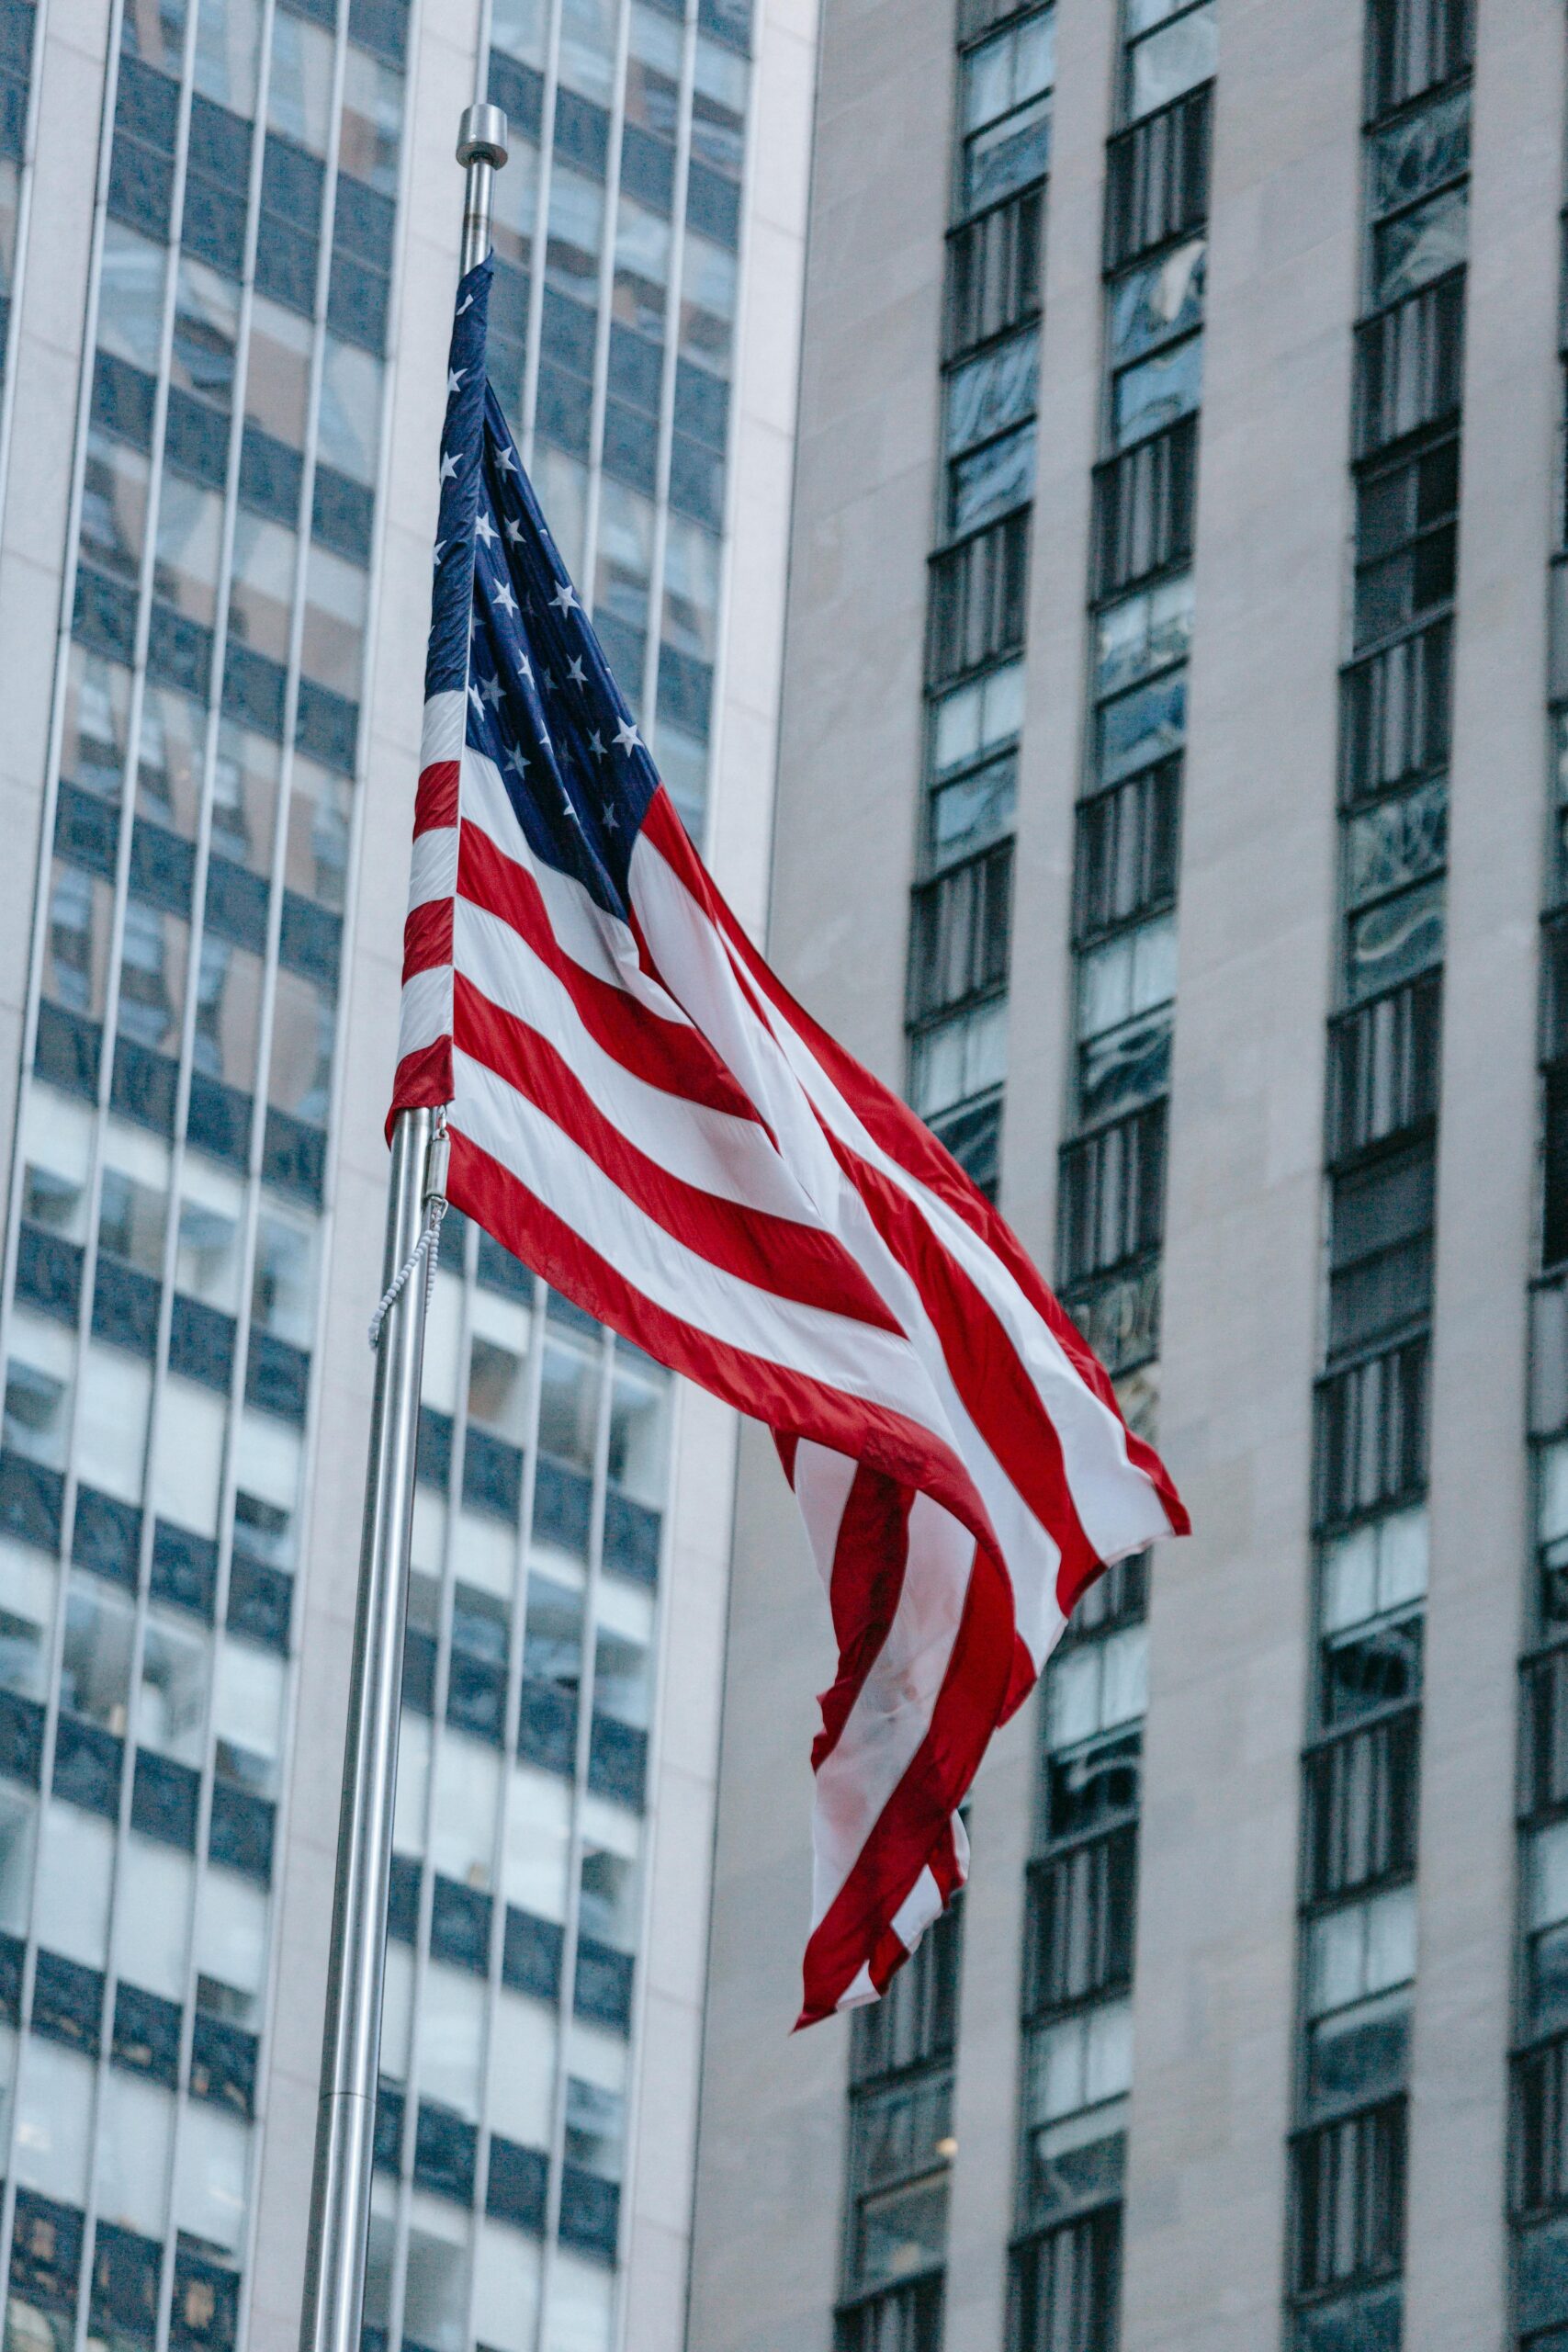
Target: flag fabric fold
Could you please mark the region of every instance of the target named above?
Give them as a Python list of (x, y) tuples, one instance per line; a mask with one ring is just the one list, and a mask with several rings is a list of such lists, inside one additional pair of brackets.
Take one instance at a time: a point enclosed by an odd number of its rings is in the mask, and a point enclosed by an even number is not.
[(611, 674), (528, 483), (484, 368), (490, 263), (460, 285), (441, 458), (442, 492), (393, 1108), (448, 1105), (449, 1200), (568, 1298), (671, 1367), (771, 1428), (824, 1584), (839, 1656), (815, 1745), (814, 1871), (802, 2023), (874, 1997), (965, 1876), (967, 1848), (958, 1810), (993, 1733), (1029, 1691), (1078, 1595), (1103, 1566), (1188, 1524), (1164, 1465), (1122, 1423), (1109, 1381), (1002, 1220), (906, 1106), (811, 1021), (769, 969), (703, 868)]

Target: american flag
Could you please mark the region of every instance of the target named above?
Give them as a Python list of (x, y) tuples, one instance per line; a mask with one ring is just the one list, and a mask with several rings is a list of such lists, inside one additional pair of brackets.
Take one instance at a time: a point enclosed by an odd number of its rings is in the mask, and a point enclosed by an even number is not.
[(815, 1743), (814, 1870), (802, 2023), (875, 1997), (966, 1874), (959, 1808), (993, 1733), (1028, 1693), (1077, 1597), (1103, 1565), (1188, 1523), (1162, 1463), (1124, 1427), (1107, 1378), (998, 1216), (904, 1104), (811, 1021), (766, 967), (697, 857), (615, 682), (526, 480), (485, 368), (488, 261), (461, 282), (448, 376), (433, 612), (394, 1107), (449, 1105), (449, 1200), (570, 1300), (672, 1368), (771, 1427), (826, 1588), (839, 1658)]

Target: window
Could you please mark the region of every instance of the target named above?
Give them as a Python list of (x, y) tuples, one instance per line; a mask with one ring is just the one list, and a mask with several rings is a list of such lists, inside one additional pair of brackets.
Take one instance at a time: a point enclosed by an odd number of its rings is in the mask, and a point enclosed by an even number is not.
[(1170, 758), (1081, 804), (1077, 825), (1074, 916), (1075, 944), (1082, 948), (1116, 926), (1151, 914), (1175, 898), (1181, 764)]
[(1369, 113), (1374, 119), (1466, 70), (1472, 62), (1474, 34), (1474, 0), (1371, 0), (1368, 23)]
[(1359, 1527), (1325, 1545), (1320, 1569), (1319, 1621), (1322, 1637), (1318, 1712), (1326, 1727), (1338, 1727), (1382, 1705), (1419, 1695), (1421, 1670), (1421, 1602), (1426, 1593), (1427, 1535), (1425, 1511), (1399, 1511)]
[(1121, 2210), (1113, 2206), (1055, 2230), (1019, 2250), (1014, 2267), (1015, 2339), (1021, 2352), (1113, 2352), (1117, 2338), (1121, 2236)]
[(1032, 2018), (1080, 2000), (1126, 1989), (1132, 1975), (1136, 1863), (1136, 1826), (1130, 1824), (1105, 1836), (1071, 1848), (1032, 1868), (1029, 1900), (1029, 1952), (1026, 1973), (1026, 2010)]
[(1196, 493), (1196, 437), (1193, 419), (1187, 417), (1139, 442), (1096, 471), (1096, 600), (1116, 595), (1152, 575), (1190, 560)]
[(934, 780), (931, 797), (928, 855), (932, 866), (947, 866), (1010, 830), (1016, 794), (1016, 758), (1012, 746), (1022, 724), (1023, 665), (1011, 662), (968, 684), (955, 688), (931, 705), (930, 760)]
[(953, 2154), (950, 2075), (944, 2073), (908, 2086), (900, 2084), (858, 2097), (852, 2112), (850, 2169), (852, 2212), (849, 2276), (853, 2290), (878, 2290), (939, 2268), (945, 2250), (949, 2169)]
[(1430, 1312), (1436, 1176), (1434, 1146), (1427, 1144), (1336, 1178), (1333, 1185), (1329, 1252), (1328, 1346), (1331, 1357), (1365, 1345)]
[(1029, 537), (1029, 514), (1021, 511), (987, 526), (932, 561), (927, 658), (928, 684), (938, 689), (985, 667), (998, 657), (1017, 651), (1022, 644)]
[(1419, 454), (1362, 476), (1358, 485), (1355, 634), (1359, 647), (1409, 625), (1452, 599), (1456, 577), (1459, 443), (1452, 435)]
[(1370, 145), (1371, 237), (1371, 299), (1373, 309), (1399, 301), (1465, 261), (1467, 243), (1471, 95), (1466, 88), (1393, 124), (1374, 136)]
[(1432, 971), (1361, 1005), (1335, 1023), (1331, 1036), (1329, 1083), (1328, 1154), (1331, 1164), (1342, 1165), (1375, 1146), (1427, 1125), (1436, 1116), (1441, 1003), (1441, 975)]
[(947, 1016), (915, 1038), (911, 1062), (910, 1101), (919, 1117), (931, 1118), (1002, 1084), (1006, 1075), (1008, 1014), (1006, 998), (993, 998), (974, 1009)]
[(1002, 842), (962, 865), (954, 865), (915, 896), (911, 931), (908, 1008), (911, 1021), (921, 1021), (1006, 984), (1010, 939), (1012, 854), (1010, 842)]
[(1213, 0), (1199, 0), (1199, 5), (1182, 6), (1182, 0), (1127, 0), (1125, 28), (1127, 38), (1125, 102), (1127, 119), (1134, 121), (1165, 107), (1212, 77), (1215, 67), (1217, 31)]
[(1212, 114), (1210, 89), (1201, 85), (1135, 122), (1111, 143), (1108, 153), (1104, 266), (1110, 273), (1202, 225), (1207, 213)]
[(856, 2082), (869, 2081), (892, 2072), (908, 2070), (951, 2055), (954, 2043), (963, 1909), (957, 1903), (943, 1912), (923, 1937), (915, 1952), (894, 1977), (880, 2002), (855, 2010), (852, 2029), (852, 2074)]
[(1163, 1102), (1150, 1105), (1067, 1147), (1063, 1154), (1058, 1212), (1057, 1277), (1064, 1285), (1111, 1271), (1159, 1246), (1163, 1219), (1166, 1114)]
[(1318, 1391), (1315, 1514), (1319, 1527), (1328, 1527), (1414, 1496), (1425, 1480), (1428, 1344), (1424, 1335), (1352, 1366), (1324, 1382)]
[(944, 356), (951, 360), (1038, 314), (1041, 296), (1043, 198), (1039, 188), (1025, 189), (980, 213), (949, 236)]
[(1444, 420), (1458, 410), (1461, 397), (1465, 314), (1463, 277), (1455, 271), (1366, 322), (1357, 334), (1355, 446), (1357, 458), (1367, 458), (1396, 440)]
[(962, 65), (962, 141), (960, 201), (964, 211), (976, 211), (1006, 197), (1045, 174), (1050, 155), (1051, 95), (1055, 60), (1055, 13), (1045, 9), (967, 51)]
[(1524, 1905), (1526, 1937), (1525, 1995), (1530, 2031), (1544, 2032), (1568, 2024), (1568, 1822), (1558, 1821), (1536, 1832), (1526, 1841), (1524, 1858)]
[[(1404, 2115), (1402, 2103), (1394, 2102), (1343, 2121), (1321, 2126), (1302, 2136), (1295, 2148), (1295, 2290), (1300, 2296), (1350, 2287), (1394, 2273), (1399, 2264), (1404, 2206)], [(1372, 2327), (1348, 2338), (1371, 2352), (1393, 2351), (1399, 2337)]]
[(947, 528), (957, 535), (975, 529), (1028, 501), (1033, 487), (1034, 425), (1038, 375), (1038, 336), (1032, 330), (966, 363), (949, 377), (946, 390), (945, 446), (949, 459)]

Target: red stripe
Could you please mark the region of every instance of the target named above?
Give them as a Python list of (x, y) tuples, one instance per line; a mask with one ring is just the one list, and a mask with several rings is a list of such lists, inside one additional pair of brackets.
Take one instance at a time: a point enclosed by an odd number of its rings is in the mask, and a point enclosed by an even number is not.
[(389, 1142), (397, 1114), (403, 1109), (424, 1107), (432, 1108), (450, 1103), (454, 1094), (451, 1038), (446, 1035), (404, 1057), (398, 1066), (385, 1129)]
[(895, 1334), (901, 1329), (850, 1253), (831, 1235), (700, 1189), (661, 1167), (605, 1115), (553, 1045), (522, 1021), (495, 1004), (460, 971), (455, 976), (455, 1044), (522, 1094), (576, 1143), (645, 1216), (726, 1274), (775, 1296)]
[(403, 980), (453, 961), (454, 902), (450, 897), (442, 897), (411, 909), (405, 922)]
[(609, 1055), (648, 1082), (701, 1105), (756, 1121), (756, 1108), (706, 1039), (685, 1022), (660, 1018), (619, 987), (586, 971), (565, 952), (555, 933), (538, 885), (525, 867), (507, 856), (477, 824), (466, 819), (460, 832), (457, 888), (459, 896), (506, 923), (563, 984), (590, 1034)]
[(952, 1817), (967, 1791), (1000, 1717), (1007, 1695), (1012, 1630), (1010, 1588), (999, 1560), (985, 1544), (977, 1544), (962, 1619), (928, 1733), (830, 1905), (808, 1940), (805, 1962), (805, 2000), (798, 2025), (805, 2026), (831, 2014), (862, 1968), (888, 1959), (885, 1940), (892, 1918), (915, 1886), (921, 1871), (951, 1857)]
[(836, 1747), (847, 1718), (888, 1635), (903, 1589), (908, 1555), (909, 1514), (915, 1498), (912, 1489), (863, 1465), (856, 1469), (838, 1531), (829, 1588), (830, 1610), (839, 1649), (838, 1670), (832, 1686), (819, 1699), (823, 1724), (811, 1751), (814, 1771)]
[(824, 1382), (716, 1339), (652, 1302), (493, 1157), (454, 1125), (448, 1199), (564, 1296), (676, 1372), (779, 1433), (819, 1443), (922, 1489), (951, 1511), (979, 1541), (994, 1542), (984, 1508), (960, 1461), (931, 1430), (886, 1406), (847, 1395)]
[(459, 761), (453, 759), (434, 762), (423, 768), (420, 775), (416, 795), (413, 831), (416, 838), (426, 831), (455, 827), (458, 820), (460, 774)]

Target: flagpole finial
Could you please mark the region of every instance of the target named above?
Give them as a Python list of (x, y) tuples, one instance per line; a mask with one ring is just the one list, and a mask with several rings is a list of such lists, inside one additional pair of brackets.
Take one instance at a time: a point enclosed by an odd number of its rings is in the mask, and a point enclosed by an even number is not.
[(505, 111), (493, 104), (479, 103), (465, 107), (460, 121), (456, 152), (457, 161), (466, 169), (476, 162), (487, 163), (494, 169), (504, 167), (509, 156), (509, 126)]
[(494, 174), (507, 164), (509, 127), (505, 111), (491, 103), (475, 103), (466, 107), (461, 118), (456, 154), (466, 174), (465, 205), (462, 230), (460, 267), (464, 276), (483, 261), (490, 249), (491, 197)]

